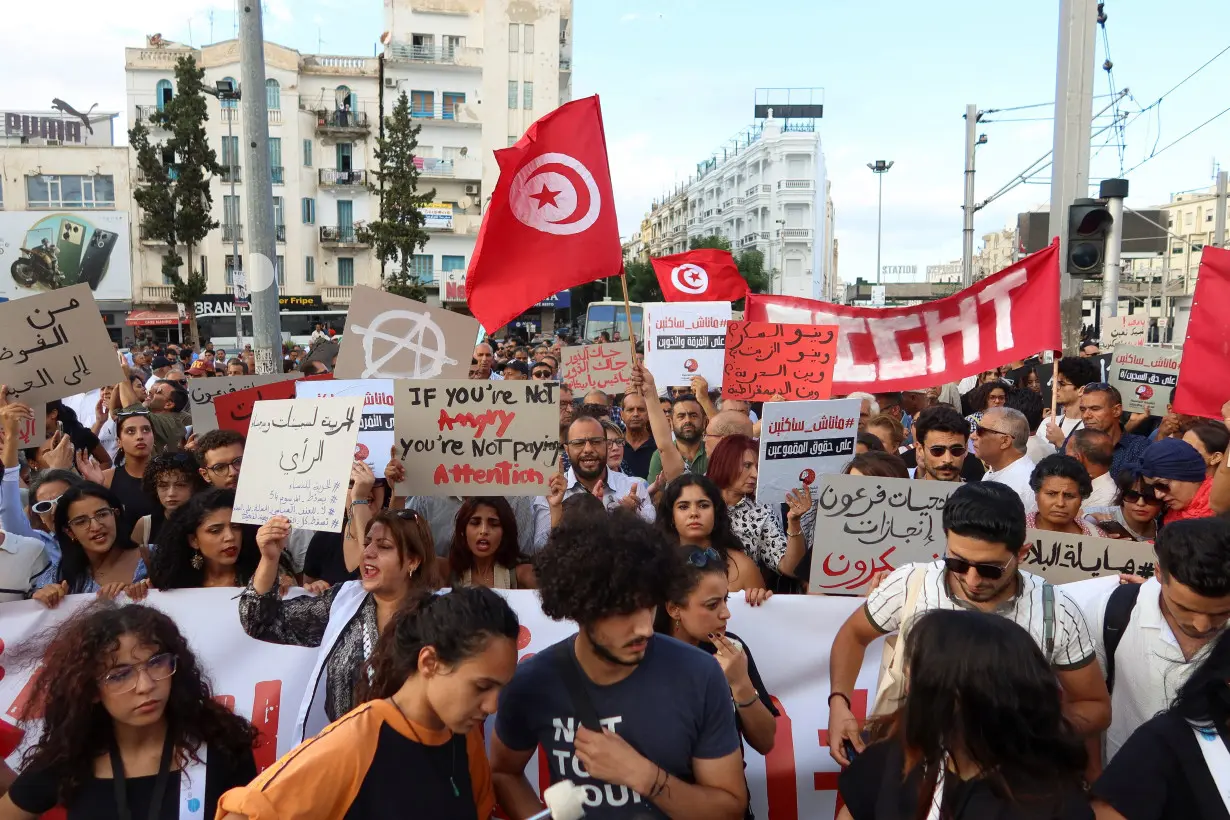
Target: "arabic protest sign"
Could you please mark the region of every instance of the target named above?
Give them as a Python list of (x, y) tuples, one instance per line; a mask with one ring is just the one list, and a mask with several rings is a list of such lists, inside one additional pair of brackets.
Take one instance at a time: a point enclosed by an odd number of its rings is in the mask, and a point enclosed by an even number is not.
[(1125, 539), (1113, 539), (1032, 529), (1027, 531), (1026, 542), (1030, 547), (1026, 560), (1021, 565), (1023, 569), (1045, 578), (1053, 584), (1062, 584), (1106, 575), (1139, 574), (1142, 569), (1154, 570), (1154, 554), (1151, 544)]
[(731, 304), (727, 302), (664, 302), (644, 304), (644, 363), (660, 387), (689, 384), (693, 376), (702, 376), (713, 386), (721, 385), (725, 350), (725, 338), (731, 315)]
[(521, 382), (455, 380), (397, 381), (395, 385), (396, 458), (405, 466), (405, 480), (396, 485), (396, 495), (485, 495), (530, 496), (545, 495), (550, 476), (558, 471), (559, 443), (558, 382), (541, 381)]
[[(213, 402), (218, 428), (232, 430), (240, 433), (246, 437), (253, 409), (258, 401), (294, 399), (296, 381), (281, 381), (258, 386), (216, 396)], [(326, 380), (333, 378), (331, 373), (306, 377), (303, 381)]]
[(189, 380), (188, 393), (194, 433), (199, 437), (219, 427), (215, 406), (215, 401), (219, 396), (233, 393), (257, 386), (298, 379), (303, 375), (299, 373), (279, 374), (251, 375), (211, 378), (196, 378)]
[(566, 347), (561, 350), (561, 380), (573, 388), (579, 396), (591, 390), (601, 390), (609, 395), (627, 392), (631, 382), (632, 359), (630, 345), (625, 343), (604, 343)]
[(813, 400), (830, 398), (832, 391), (832, 375), (836, 363), (838, 330), (836, 326), (786, 325), (763, 322), (731, 321), (727, 328), (722, 395), (726, 398), (750, 401), (767, 400), (779, 395), (789, 400)]
[(867, 594), (867, 585), (872, 573), (909, 563), (934, 561), (945, 553), (946, 539), (942, 525), (942, 512), (948, 497), (961, 485), (955, 482), (868, 477), (834, 474), (821, 477), (816, 504), (817, 511), (809, 592), (815, 594)]
[(401, 379), (464, 379), (468, 377), (476, 339), (480, 331), (478, 322), (473, 318), (441, 308), (437, 308), (359, 284), (354, 289), (347, 316), (335, 373), (338, 379), (394, 378)]
[(11, 401), (35, 405), (120, 382), (125, 379), (89, 285), (82, 284), (30, 296), (0, 304), (0, 383), (9, 386)]
[(1121, 346), (1115, 348), (1112, 355), (1108, 382), (1118, 389), (1122, 397), (1124, 409), (1132, 413), (1149, 413), (1153, 415), (1163, 415), (1170, 398), (1170, 390), (1177, 385), (1182, 356), (1182, 349), (1157, 348), (1138, 346)]
[(788, 492), (801, 486), (808, 487), (812, 491), (819, 476), (831, 473), (839, 473), (853, 456), (862, 402), (858, 399), (840, 399), (828, 401), (769, 402), (764, 404), (756, 498), (757, 503), (779, 504), (784, 502)]
[(373, 471), (377, 478), (382, 478), (388, 459), (388, 455), (394, 443), (394, 381), (389, 379), (373, 379), (369, 380), (345, 380), (301, 381), (296, 384), (296, 396), (301, 398), (346, 397), (361, 397), (364, 401), (360, 426), (354, 458), (365, 462)]
[(362, 413), (363, 397), (259, 401), (253, 409), (245, 451), (245, 464), (237, 488), (232, 522), (262, 524), (275, 515), (286, 516), (296, 528), (335, 532), (341, 531), (350, 474)]
[(1054, 244), (949, 297), (906, 307), (884, 308), (856, 307), (785, 296), (748, 294), (745, 319), (757, 321), (839, 326), (833, 393), (844, 394), (860, 390), (878, 392), (920, 389), (961, 379), (1046, 350), (1062, 348), (1058, 310), (1054, 310), (1059, 298), (1058, 245)]
[(1144, 345), (1147, 341), (1147, 335), (1149, 327), (1149, 317), (1143, 314), (1138, 315), (1125, 315), (1110, 317), (1104, 319), (1101, 334), (1101, 341), (1103, 346)]

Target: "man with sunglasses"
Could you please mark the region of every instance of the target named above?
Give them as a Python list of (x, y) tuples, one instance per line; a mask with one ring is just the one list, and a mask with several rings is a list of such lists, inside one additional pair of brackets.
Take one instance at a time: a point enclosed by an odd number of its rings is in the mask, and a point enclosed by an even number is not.
[(1036, 509), (1036, 495), (1029, 484), (1035, 465), (1027, 455), (1030, 427), (1025, 415), (1017, 410), (1005, 407), (995, 407), (986, 411), (975, 428), (972, 438), (978, 457), (989, 467), (982, 480), (1006, 485), (1019, 495), (1027, 513)]
[(1064, 692), (1064, 712), (1079, 732), (1093, 738), (1110, 723), (1110, 700), (1085, 619), (1077, 606), (1063, 591), (1019, 567), (1032, 545), (1026, 541), (1025, 510), (1018, 495), (1006, 486), (991, 481), (961, 485), (947, 500), (942, 519), (947, 543), (944, 557), (933, 563), (904, 565), (894, 570), (868, 597), (866, 605), (852, 614), (836, 635), (830, 654), (829, 741), (831, 755), (844, 766), (849, 763), (842, 745), (848, 739), (861, 752), (864, 743), (850, 703), (867, 646), (880, 636), (908, 629), (913, 620), (930, 610), (972, 610), (1002, 615), (1026, 629), (1052, 663)]
[(955, 482), (966, 480), (978, 480), (982, 474), (981, 468), (976, 459), (968, 458), (968, 439), (969, 423), (958, 411), (946, 405), (937, 405), (922, 410), (915, 422), (916, 439), (913, 450), (903, 454), (903, 458), (912, 469), (915, 479)]
[(1118, 389), (1106, 383), (1092, 383), (1084, 386), (1079, 401), (1084, 427), (1106, 433), (1111, 439), (1113, 451), (1112, 456), (1111, 475), (1117, 475), (1122, 470), (1133, 465), (1150, 445), (1150, 441), (1147, 437), (1126, 432), (1121, 424), (1122, 410), (1122, 399)]

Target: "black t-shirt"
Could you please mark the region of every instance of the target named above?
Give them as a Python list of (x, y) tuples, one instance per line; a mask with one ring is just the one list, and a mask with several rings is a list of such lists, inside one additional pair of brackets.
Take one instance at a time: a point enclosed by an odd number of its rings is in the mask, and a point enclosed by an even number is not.
[[(214, 818), (217, 803), (223, 793), (233, 787), (245, 785), (257, 776), (256, 763), (250, 751), (240, 761), (221, 753), (207, 754), (204, 817)], [(61, 777), (57, 767), (36, 772), (24, 771), (17, 776), (8, 793), (15, 806), (25, 812), (39, 815), (57, 806), (57, 790)], [(67, 807), (67, 820), (120, 820), (115, 798), (114, 780), (92, 778), (83, 785), (72, 805)], [(127, 790), (130, 812), (133, 818), (148, 818), (157, 779), (156, 775), (127, 778)], [(163, 820), (178, 820), (180, 783), (179, 773), (173, 773), (167, 786), (159, 816)]]
[(351, 571), (346, 570), (343, 548), (343, 533), (321, 532), (313, 534), (304, 558), (303, 575), (315, 580), (324, 580), (331, 586), (351, 580), (357, 580), (360, 576), (358, 569)]
[[(1093, 795), (1111, 806), (1128, 820), (1160, 820), (1172, 818), (1184, 820), (1226, 820), (1229, 816), (1219, 795), (1217, 786), (1203, 758), (1191, 726), (1179, 716), (1163, 713), (1141, 725), (1113, 757), (1092, 789)], [(1223, 743), (1227, 741), (1224, 731), (1220, 736)]]
[(623, 465), (626, 473), (643, 479), (648, 480), (649, 470), (653, 454), (658, 451), (655, 439), (651, 435), (639, 448), (633, 448), (630, 443), (626, 443), (624, 452)]
[[(922, 778), (922, 767), (915, 767), (903, 781), (901, 774), (904, 764), (903, 748), (895, 741), (890, 740), (869, 745), (838, 777), (838, 791), (854, 820), (911, 820), (918, 816), (918, 795)], [(950, 776), (945, 783), (945, 800), (954, 810), (955, 820), (1093, 820), (1094, 814), (1087, 797), (1077, 788), (1049, 799), (1021, 804), (1013, 803), (996, 796), (987, 782), (982, 780), (963, 781)], [(1014, 791), (1019, 794), (1030, 793), (1029, 787), (1013, 782)]]

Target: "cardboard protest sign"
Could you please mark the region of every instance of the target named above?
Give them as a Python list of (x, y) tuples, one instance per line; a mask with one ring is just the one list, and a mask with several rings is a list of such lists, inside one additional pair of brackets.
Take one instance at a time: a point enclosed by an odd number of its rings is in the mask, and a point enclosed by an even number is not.
[(301, 377), (302, 373), (283, 373), (279, 374), (247, 375), (241, 376), (209, 378), (195, 378), (189, 380), (187, 389), (192, 418), (193, 431), (198, 437), (219, 427), (214, 403), (218, 396), (233, 393), (260, 385), (264, 385), (285, 381), (292, 381)]
[(832, 376), (836, 362), (838, 329), (836, 325), (788, 325), (765, 322), (733, 321), (728, 324), (722, 386), (722, 395), (726, 398), (750, 401), (769, 400), (778, 394), (789, 400), (813, 400), (830, 398), (832, 391)]
[(1027, 531), (1026, 542), (1030, 547), (1026, 560), (1020, 565), (1023, 570), (1042, 576), (1053, 584), (1060, 584), (1108, 575), (1151, 573), (1154, 568), (1154, 552), (1151, 544), (1127, 539), (1114, 539), (1032, 529)]
[(405, 466), (405, 480), (396, 485), (396, 494), (432, 496), (457, 495), (545, 496), (549, 479), (558, 470), (559, 446), (558, 382), (539, 381), (519, 382), (455, 380), (399, 381), (395, 383), (396, 458)]
[(1108, 317), (1104, 320), (1101, 333), (1101, 345), (1114, 347), (1125, 345), (1144, 345), (1147, 341), (1147, 337), (1149, 326), (1149, 317), (1143, 314)]
[(341, 531), (352, 462), (362, 415), (363, 397), (260, 401), (253, 409), (245, 451), (244, 467), (237, 486), (232, 522), (262, 524), (275, 515), (286, 516), (296, 528), (335, 532)]
[(644, 363), (660, 387), (689, 384), (693, 376), (703, 376), (714, 388), (722, 383), (727, 327), (732, 315), (730, 302), (664, 302), (644, 304)]
[(354, 288), (334, 375), (339, 379), (395, 378), (400, 379), (467, 379), (479, 326), (475, 319), (443, 308), (433, 307), (360, 284)]
[(886, 569), (891, 570), (908, 563), (933, 561), (945, 554), (946, 540), (942, 525), (942, 512), (948, 497), (959, 487), (960, 483), (904, 479), (866, 477), (836, 474), (821, 476), (816, 505), (817, 511), (809, 592), (815, 594), (866, 594), (871, 574)]
[(572, 387), (578, 397), (591, 390), (601, 390), (609, 395), (627, 392), (630, 385), (633, 365), (630, 343), (622, 342), (564, 347), (561, 352), (560, 376), (562, 381)]
[(861, 408), (861, 399), (841, 399), (828, 401), (768, 402), (763, 407), (756, 499), (758, 503), (782, 504), (788, 492), (801, 486), (808, 487), (813, 493), (817, 477), (831, 473), (839, 473), (854, 454)]
[(35, 405), (124, 381), (117, 355), (89, 286), (82, 284), (25, 297), (0, 304), (0, 383), (9, 386), (11, 401)]
[(365, 380), (335, 380), (301, 381), (296, 384), (296, 397), (303, 398), (345, 397), (361, 397), (364, 401), (359, 433), (354, 458), (366, 462), (378, 479), (382, 477), (394, 442), (394, 419), (393, 380), (385, 379)]
[(1183, 350), (1178, 349), (1137, 346), (1121, 346), (1115, 348), (1112, 356), (1108, 382), (1118, 389), (1122, 397), (1124, 410), (1134, 413), (1148, 413), (1152, 415), (1163, 415), (1170, 398), (1170, 390), (1177, 385)]

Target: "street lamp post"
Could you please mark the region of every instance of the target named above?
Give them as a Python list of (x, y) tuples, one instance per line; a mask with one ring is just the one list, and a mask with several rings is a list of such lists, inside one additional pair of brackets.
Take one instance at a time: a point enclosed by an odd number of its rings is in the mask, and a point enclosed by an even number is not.
[(894, 165), (893, 161), (878, 160), (873, 163), (868, 163), (867, 167), (879, 177), (878, 213), (877, 218), (877, 244), (876, 285), (881, 284), (881, 253), (882, 231), (882, 205), (883, 177)]
[[(202, 88), (204, 92), (219, 99), (227, 124), (227, 173), (229, 177), (230, 195), (231, 202), (235, 204), (237, 217), (236, 180), (237, 175), (235, 166), (237, 150), (233, 135), (233, 127), (234, 113), (237, 109), (236, 104), (241, 97), (240, 89), (229, 79), (215, 81), (215, 89)], [(242, 270), (239, 260), (239, 224), (229, 224), (232, 235), (232, 276)], [(235, 308), (236, 334), (236, 348), (242, 352), (242, 337), (243, 333), (242, 308), (236, 303)], [(225, 117), (225, 112), (228, 107), (232, 111), (231, 115)], [(224, 207), (224, 221), (230, 218)], [(227, 105), (228, 100), (232, 105)]]

